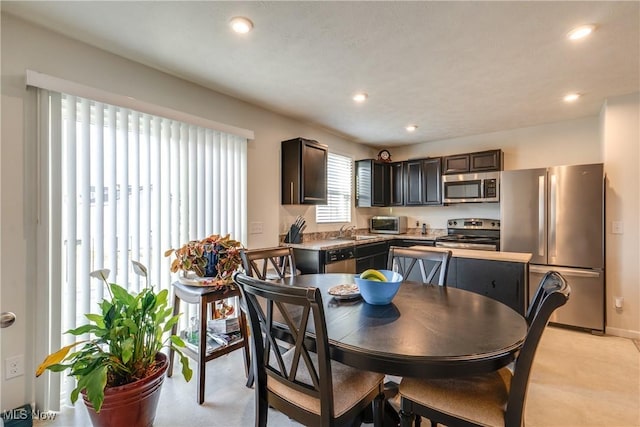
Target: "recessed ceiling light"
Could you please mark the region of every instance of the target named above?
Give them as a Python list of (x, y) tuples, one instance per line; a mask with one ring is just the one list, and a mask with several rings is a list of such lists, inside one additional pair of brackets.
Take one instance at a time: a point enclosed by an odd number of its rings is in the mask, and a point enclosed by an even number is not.
[(353, 96), (353, 100), (356, 102), (362, 103), (363, 102), (368, 98), (368, 94), (363, 92), (359, 93), (357, 93)]
[(585, 38), (589, 35), (595, 30), (596, 26), (593, 24), (586, 24), (588, 25), (583, 25), (575, 28), (570, 31), (566, 36), (571, 40), (577, 40)]
[(416, 125), (408, 125), (407, 127), (406, 125), (406, 130), (409, 132), (413, 132), (419, 127)]
[(243, 17), (235, 17), (230, 20), (230, 24), (233, 30), (234, 31), (242, 34), (250, 32), (253, 28), (253, 22), (247, 18)]
[(563, 98), (564, 101), (569, 103), (571, 102), (575, 102), (581, 95), (578, 93), (572, 93), (565, 95)]

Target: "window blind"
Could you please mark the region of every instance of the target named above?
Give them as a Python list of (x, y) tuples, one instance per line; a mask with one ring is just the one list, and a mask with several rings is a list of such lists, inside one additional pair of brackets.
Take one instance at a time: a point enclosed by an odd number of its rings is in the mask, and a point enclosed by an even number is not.
[(328, 201), (327, 205), (320, 205), (316, 207), (316, 223), (346, 222), (351, 222), (352, 168), (352, 158), (329, 152), (328, 156), (327, 167), (327, 195)]
[[(45, 166), (40, 174), (42, 228), (38, 238), (48, 249), (41, 251), (43, 265), (40, 283), (53, 298), (46, 307), (47, 313), (39, 317), (39, 327), (47, 328), (52, 337), (86, 322), (85, 313), (98, 312), (97, 304), (104, 296), (103, 284), (88, 277), (91, 270), (110, 268), (109, 279), (137, 293), (144, 284), (143, 279), (132, 273), (130, 260), (136, 260), (147, 266), (150, 284), (157, 290), (170, 288), (173, 277), (169, 270), (172, 259), (163, 257), (166, 250), (212, 234), (228, 234), (246, 244), (246, 146), (247, 138), (84, 98), (41, 90), (41, 121), (40, 164)], [(45, 386), (50, 391), (43, 408), (56, 409), (55, 395), (60, 398), (60, 390), (56, 390), (55, 379)], [(54, 338), (40, 352), (46, 354), (76, 338), (64, 333), (60, 341)], [(195, 314), (194, 307), (183, 310), (182, 326)], [(67, 398), (71, 380), (63, 376), (62, 397)], [(57, 317), (59, 322), (49, 322)]]

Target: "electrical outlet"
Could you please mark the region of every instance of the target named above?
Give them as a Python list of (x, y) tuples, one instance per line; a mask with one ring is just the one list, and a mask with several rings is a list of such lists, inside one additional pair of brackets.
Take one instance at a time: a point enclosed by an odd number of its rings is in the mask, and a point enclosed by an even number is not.
[(9, 358), (5, 359), (5, 379), (9, 379), (24, 375), (24, 355), (19, 355)]

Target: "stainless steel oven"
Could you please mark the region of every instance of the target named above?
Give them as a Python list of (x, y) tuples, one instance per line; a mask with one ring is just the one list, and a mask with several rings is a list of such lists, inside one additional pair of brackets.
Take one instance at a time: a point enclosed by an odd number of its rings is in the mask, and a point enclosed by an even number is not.
[(482, 173), (475, 173), (451, 175), (442, 175), (442, 185), (443, 203), (466, 203), (489, 202), (498, 202), (500, 192), (499, 188), (500, 172), (486, 172)]
[(469, 249), (491, 251), (497, 251), (500, 247), (500, 221), (495, 219), (461, 218), (463, 219), (452, 219), (448, 221), (447, 235), (438, 237), (435, 243), (436, 247), (460, 249)]

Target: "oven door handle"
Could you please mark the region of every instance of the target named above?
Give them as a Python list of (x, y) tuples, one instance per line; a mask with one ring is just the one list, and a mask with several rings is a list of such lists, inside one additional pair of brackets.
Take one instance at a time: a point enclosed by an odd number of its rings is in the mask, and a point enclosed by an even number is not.
[(492, 244), (467, 243), (453, 242), (440, 242), (436, 241), (436, 247), (448, 248), (453, 249), (469, 249), (491, 251), (497, 251), (497, 246)]

